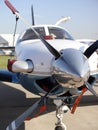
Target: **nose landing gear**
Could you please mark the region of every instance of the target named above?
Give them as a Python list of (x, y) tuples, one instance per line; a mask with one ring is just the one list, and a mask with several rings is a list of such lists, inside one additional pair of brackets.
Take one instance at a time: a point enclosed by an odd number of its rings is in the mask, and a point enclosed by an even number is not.
[(64, 106), (62, 100), (56, 101), (58, 100), (54, 100), (54, 104), (56, 104), (57, 108), (56, 112), (57, 122), (55, 125), (56, 125), (55, 130), (67, 130), (67, 129), (66, 125), (62, 122), (63, 117), (63, 113), (66, 113), (68, 110), (68, 108), (65, 104)]

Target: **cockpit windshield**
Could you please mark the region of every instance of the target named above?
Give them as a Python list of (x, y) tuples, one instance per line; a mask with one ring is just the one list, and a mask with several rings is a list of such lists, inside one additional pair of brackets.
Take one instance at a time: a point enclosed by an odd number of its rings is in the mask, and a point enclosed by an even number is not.
[(66, 31), (64, 29), (55, 27), (50, 27), (48, 28), (49, 30), (49, 34), (53, 36), (54, 39), (60, 39), (73, 40), (72, 36)]
[[(43, 27), (34, 27), (34, 28), (39, 34), (45, 38), (49, 37), (48, 38), (48, 39), (45, 40), (52, 39), (60, 39), (73, 40), (73, 39), (69, 33), (65, 30), (61, 28), (53, 26), (45, 26), (47, 27), (41, 26)], [(36, 35), (32, 29), (28, 29), (22, 33), (18, 40), (18, 42), (21, 42), (27, 40), (32, 40), (39, 39), (37, 35)]]
[[(30, 40), (39, 39), (37, 35), (36, 35), (32, 29), (27, 29), (27, 30), (23, 32), (21, 36), (19, 38), (19, 42), (27, 40)], [(40, 35), (45, 36), (45, 32), (44, 27), (38, 27), (34, 28)]]

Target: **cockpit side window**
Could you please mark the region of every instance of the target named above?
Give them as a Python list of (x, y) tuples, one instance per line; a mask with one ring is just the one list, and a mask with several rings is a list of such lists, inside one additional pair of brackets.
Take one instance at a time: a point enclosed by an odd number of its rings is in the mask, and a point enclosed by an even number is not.
[[(22, 34), (19, 38), (18, 41), (21, 42), (21, 41), (30, 40), (39, 39), (37, 35), (36, 35), (32, 29), (29, 29), (24, 32)], [(45, 36), (45, 32), (44, 27), (38, 27), (34, 28), (40, 35)]]
[(67, 39), (65, 40), (69, 39), (67, 40), (73, 40), (72, 36), (67, 32), (63, 29), (55, 27), (51, 27), (47, 28), (49, 29), (49, 34), (53, 36), (54, 39)]

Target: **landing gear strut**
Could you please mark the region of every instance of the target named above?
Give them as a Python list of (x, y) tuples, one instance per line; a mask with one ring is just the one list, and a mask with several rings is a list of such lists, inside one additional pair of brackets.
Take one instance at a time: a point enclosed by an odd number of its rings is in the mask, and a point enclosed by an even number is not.
[(66, 113), (68, 110), (68, 108), (65, 104), (64, 106), (62, 100), (56, 101), (58, 100), (54, 100), (54, 104), (56, 104), (57, 108), (56, 112), (57, 122), (55, 125), (56, 125), (55, 130), (67, 130), (66, 126), (62, 121), (63, 117), (63, 113)]

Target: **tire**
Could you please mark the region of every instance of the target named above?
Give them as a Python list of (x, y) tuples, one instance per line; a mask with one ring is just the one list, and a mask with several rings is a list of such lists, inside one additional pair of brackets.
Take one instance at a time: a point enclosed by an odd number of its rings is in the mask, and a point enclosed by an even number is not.
[(55, 130), (67, 130), (62, 126), (57, 126), (56, 125)]

